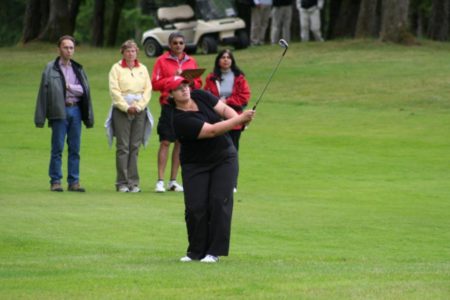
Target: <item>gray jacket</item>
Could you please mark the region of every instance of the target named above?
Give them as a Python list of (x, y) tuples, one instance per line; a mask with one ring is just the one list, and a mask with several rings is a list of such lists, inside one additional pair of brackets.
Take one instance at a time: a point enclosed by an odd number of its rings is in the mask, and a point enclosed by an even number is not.
[[(43, 127), (47, 118), (50, 126), (51, 120), (66, 119), (65, 106), (66, 84), (64, 76), (59, 66), (59, 56), (55, 61), (49, 62), (42, 74), (41, 82), (37, 98), (34, 122), (35, 122), (36, 127)], [(81, 65), (71, 59), (73, 69), (79, 81), (83, 88), (84, 92), (80, 99), (80, 106), (82, 121), (88, 129), (94, 126), (94, 118), (91, 100), (89, 84), (87, 77)]]

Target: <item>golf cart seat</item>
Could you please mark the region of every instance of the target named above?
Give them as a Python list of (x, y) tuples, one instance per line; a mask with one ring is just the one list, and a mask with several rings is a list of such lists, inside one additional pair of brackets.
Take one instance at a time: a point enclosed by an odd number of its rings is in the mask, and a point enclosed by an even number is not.
[(194, 28), (197, 22), (196, 21), (193, 9), (188, 5), (180, 5), (173, 7), (162, 7), (157, 10), (157, 18), (160, 26), (164, 29), (175, 29), (180, 30)]

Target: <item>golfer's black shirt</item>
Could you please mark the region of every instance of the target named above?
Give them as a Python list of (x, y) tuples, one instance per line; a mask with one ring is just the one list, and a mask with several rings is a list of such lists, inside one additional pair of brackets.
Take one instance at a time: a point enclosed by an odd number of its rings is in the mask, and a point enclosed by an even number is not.
[(181, 164), (196, 163), (209, 163), (218, 162), (230, 155), (235, 155), (236, 151), (228, 134), (226, 134), (212, 138), (198, 139), (199, 134), (205, 122), (212, 124), (222, 121), (221, 117), (214, 111), (214, 107), (218, 102), (218, 98), (208, 92), (200, 90), (195, 90), (191, 92), (191, 97), (198, 106), (199, 111), (185, 111), (174, 109), (173, 121), (174, 129), (176, 135), (181, 144), (180, 160)]

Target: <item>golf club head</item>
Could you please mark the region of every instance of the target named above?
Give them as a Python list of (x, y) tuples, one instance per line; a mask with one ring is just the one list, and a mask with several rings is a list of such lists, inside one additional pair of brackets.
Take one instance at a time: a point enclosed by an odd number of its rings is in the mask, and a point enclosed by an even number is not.
[(279, 44), (282, 48), (286, 48), (287, 49), (289, 45), (288, 44), (286, 40), (282, 39), (279, 40)]
[(282, 56), (284, 56), (287, 50), (289, 45), (288, 44), (286, 40), (282, 39), (280, 39), (278, 44), (283, 48), (284, 48), (284, 52), (283, 52)]

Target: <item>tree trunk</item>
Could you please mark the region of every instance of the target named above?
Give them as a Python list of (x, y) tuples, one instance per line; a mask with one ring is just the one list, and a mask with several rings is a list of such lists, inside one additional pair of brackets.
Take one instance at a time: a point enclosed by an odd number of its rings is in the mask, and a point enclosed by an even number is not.
[(50, 0), (50, 8), (48, 21), (45, 27), (38, 37), (39, 40), (55, 42), (62, 36), (67, 34), (72, 35), (74, 30), (71, 30), (71, 21), (69, 17), (69, 10), (67, 0)]
[(296, 1), (293, 1), (292, 5), (292, 9), (291, 30), (291, 41), (300, 41), (300, 26), (299, 15), (299, 11), (296, 6)]
[(361, 0), (332, 0), (330, 4), (330, 21), (328, 34), (328, 38), (330, 39), (338, 37), (354, 37), (356, 29), (356, 24), (358, 17), (359, 9)]
[(362, 0), (360, 7), (356, 28), (355, 38), (359, 38), (378, 37), (380, 28), (380, 16), (378, 8), (380, 0)]
[(155, 0), (140, 0), (141, 8), (143, 14), (146, 15), (152, 15), (156, 12), (157, 8), (157, 6), (155, 2)]
[(104, 22), (105, 0), (95, 0), (94, 9), (93, 19), (92, 36), (92, 42), (91, 40), (92, 45), (97, 47), (101, 47), (103, 46), (104, 36)]
[(42, 1), (38, 0), (29, 0), (26, 5), (26, 9), (24, 19), (24, 26), (23, 30), (22, 39), (23, 43), (30, 42), (38, 37), (41, 30), (45, 26), (45, 22), (48, 18), (49, 0)]
[(235, 4), (237, 11), (238, 16), (242, 19), (243, 19), (246, 25), (245, 29), (247, 32), (248, 36), (250, 36), (251, 22), (251, 6), (247, 3), (243, 3), (247, 1), (235, 1)]
[(195, 12), (196, 10), (196, 4), (197, 0), (187, 0), (183, 1), (187, 3), (184, 4), (188, 4)]
[(429, 38), (440, 41), (444, 41), (448, 40), (449, 36), (449, 0), (433, 0), (429, 26), (427, 34)]
[(76, 24), (76, 20), (79, 10), (80, 5), (82, 0), (72, 0), (69, 2), (71, 2), (69, 10), (70, 22), (71, 27), (70, 31), (73, 32), (75, 31)]
[(116, 42), (117, 35), (121, 12), (124, 4), (125, 0), (114, 0), (113, 11), (110, 27), (107, 41), (107, 45), (110, 46), (114, 46)]
[(409, 29), (408, 18), (409, 4), (410, 0), (383, 0), (383, 5), (382, 28), (380, 36), (382, 41), (386, 41), (391, 42), (405, 44), (412, 44), (416, 42), (414, 36), (410, 33)]

